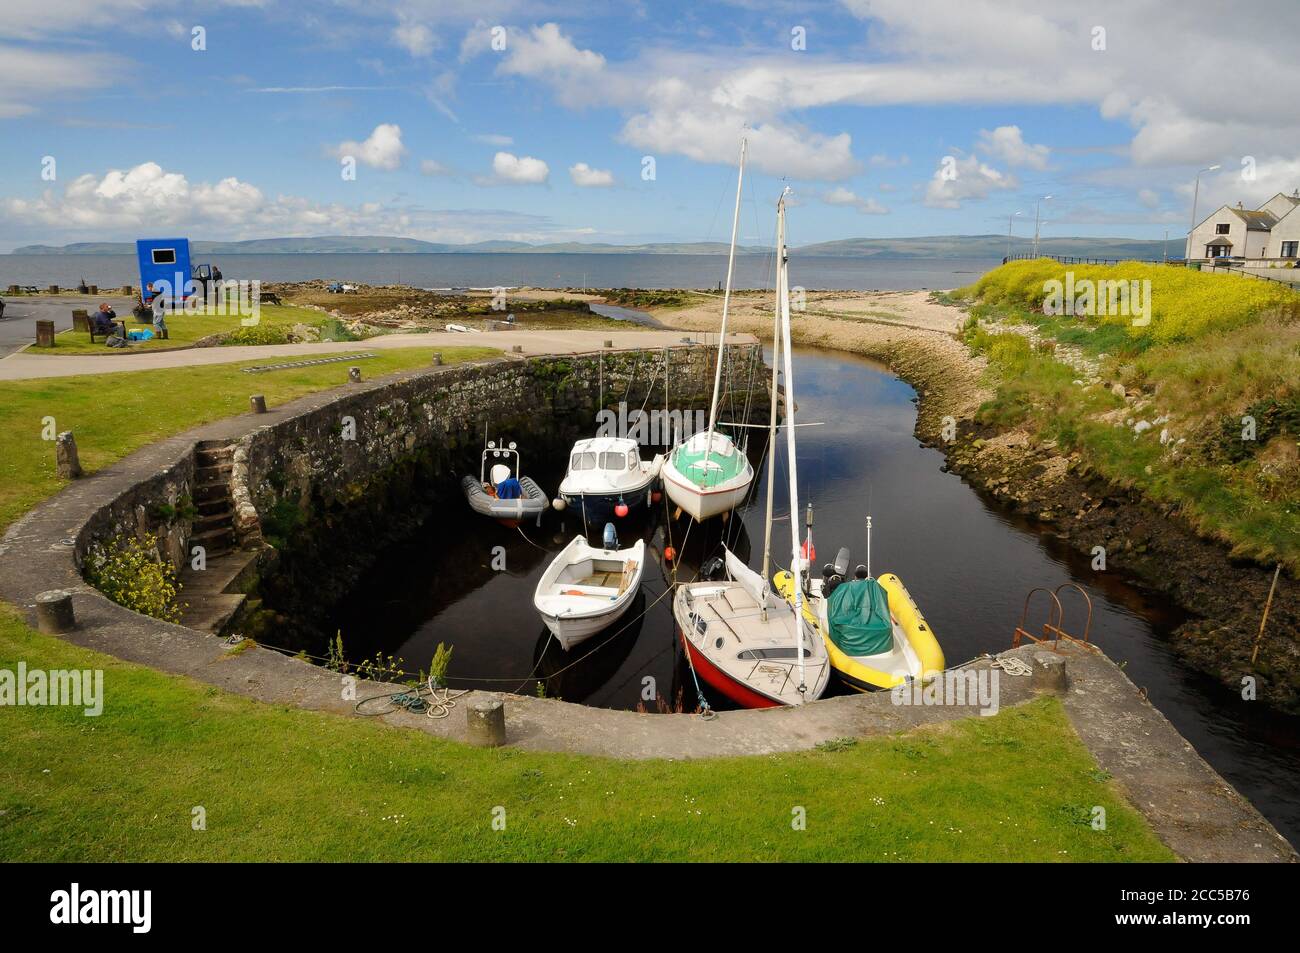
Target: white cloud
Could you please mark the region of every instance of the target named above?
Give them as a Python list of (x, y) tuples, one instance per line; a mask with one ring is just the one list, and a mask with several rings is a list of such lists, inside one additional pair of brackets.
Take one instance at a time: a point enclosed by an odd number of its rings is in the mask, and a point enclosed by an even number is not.
[(595, 169), (583, 162), (579, 162), (569, 168), (569, 174), (574, 184), (580, 187), (607, 187), (613, 185), (614, 179), (611, 171)]
[(501, 147), (513, 145), (513, 137), (507, 135), (495, 134), (481, 134), (472, 136), (475, 141), (499, 147)]
[(961, 208), (964, 201), (984, 199), (994, 191), (1015, 189), (1020, 184), (1014, 176), (1004, 173), (981, 161), (975, 154), (959, 157), (951, 157), (953, 162), (941, 161), (927, 184), (923, 202), (927, 207), (954, 209)]
[(423, 159), (420, 164), (420, 170), (423, 175), (430, 176), (443, 176), (452, 175), (452, 169), (434, 159)]
[(542, 160), (527, 156), (519, 157), (507, 152), (502, 151), (496, 153), (493, 160), (493, 173), (495, 181), (517, 184), (543, 184), (549, 179), (549, 166)]
[(110, 85), (129, 73), (129, 65), (115, 56), (100, 53), (79, 51), (73, 54), (47, 52), (0, 42), (0, 120), (30, 114), (36, 111), (36, 102), (49, 98)]
[(559, 228), (546, 217), (489, 209), (436, 210), (374, 202), (351, 205), (317, 202), (295, 195), (266, 196), (257, 186), (230, 176), (212, 183), (190, 182), (184, 174), (165, 170), (152, 161), (130, 168), (80, 176), (59, 191), (51, 188), (32, 198), (0, 198), (0, 216), (11, 239), (21, 231), (38, 241), (91, 239), (96, 240), (131, 239), (146, 231), (175, 227), (227, 240), (282, 235), (394, 235), (449, 242), (469, 242), (490, 239), (545, 241), (568, 237), (582, 229)]
[(1149, 189), (1141, 189), (1138, 193), (1137, 197), (1140, 204), (1147, 208), (1153, 209), (1158, 207), (1160, 203), (1160, 199), (1159, 195), (1156, 191)]
[(827, 205), (851, 207), (863, 214), (881, 215), (889, 213), (889, 209), (881, 205), (873, 198), (862, 198), (852, 191), (843, 187), (836, 187), (823, 194), (822, 199)]
[(579, 49), (570, 38), (562, 34), (557, 24), (549, 22), (525, 32), (513, 31), (509, 34), (505, 58), (498, 68), (498, 73), (537, 79), (547, 82), (555, 89), (561, 101), (569, 105), (586, 104), (603, 95), (599, 83), (595, 82), (605, 69), (606, 59), (594, 50)]
[(391, 170), (398, 169), (407, 150), (402, 143), (400, 126), (388, 123), (377, 125), (368, 138), (362, 142), (346, 141), (340, 144), (331, 151), (338, 157), (351, 156), (363, 164), (376, 168)]
[(1012, 166), (1023, 166), (1038, 170), (1046, 169), (1049, 151), (1047, 145), (1034, 145), (1025, 142), (1019, 127), (1014, 125), (1000, 126), (993, 130), (980, 130), (978, 147), (993, 158), (1001, 160)]
[(428, 57), (432, 52), (437, 42), (437, 38), (433, 31), (426, 25), (418, 21), (402, 17), (392, 31), (392, 38), (394, 42), (413, 56), (419, 58)]

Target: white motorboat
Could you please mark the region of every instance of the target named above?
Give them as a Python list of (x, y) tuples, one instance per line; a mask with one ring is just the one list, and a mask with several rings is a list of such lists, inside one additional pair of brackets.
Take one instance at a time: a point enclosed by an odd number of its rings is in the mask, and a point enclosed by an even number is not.
[(620, 437), (595, 437), (576, 441), (571, 452), (568, 468), (559, 488), (560, 497), (566, 506), (574, 507), (588, 524), (599, 525), (615, 517), (622, 518), (646, 509), (652, 501), (653, 486), (658, 477), (664, 459), (658, 454), (650, 461), (641, 460), (637, 440)]
[(619, 549), (610, 523), (606, 529), (605, 547), (592, 547), (583, 535), (575, 537), (555, 558), (539, 580), (534, 597), (535, 607), (561, 646), (567, 650), (615, 622), (628, 610), (639, 588), (645, 561), (645, 541), (640, 539), (631, 548)]

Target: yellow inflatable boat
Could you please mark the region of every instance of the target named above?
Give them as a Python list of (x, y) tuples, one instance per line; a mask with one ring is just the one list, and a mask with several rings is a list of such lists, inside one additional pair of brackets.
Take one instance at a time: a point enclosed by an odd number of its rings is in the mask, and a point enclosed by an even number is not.
[[(810, 596), (804, 602), (804, 615), (816, 626), (825, 643), (833, 668), (850, 687), (862, 692), (893, 688), (910, 678), (926, 680), (944, 669), (944, 655), (935, 637), (901, 580), (895, 574), (887, 573), (876, 579), (867, 578), (839, 581), (827, 597), (823, 597), (823, 579), (812, 579)], [(773, 580), (777, 592), (788, 601), (793, 601), (794, 579), (790, 572), (777, 573)]]

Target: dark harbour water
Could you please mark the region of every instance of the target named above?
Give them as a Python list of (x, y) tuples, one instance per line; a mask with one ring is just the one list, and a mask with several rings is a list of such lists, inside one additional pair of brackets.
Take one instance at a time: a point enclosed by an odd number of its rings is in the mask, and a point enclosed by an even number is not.
[[(1268, 714), (1186, 667), (1171, 652), (1166, 636), (1182, 618), (1170, 604), (1112, 574), (1092, 573), (1087, 559), (999, 511), (956, 476), (942, 471), (943, 455), (914, 439), (915, 392), (881, 366), (853, 355), (801, 349), (794, 358), (801, 421), (826, 422), (799, 430), (800, 498), (813, 503), (819, 564), (847, 544), (856, 562), (865, 559), (865, 515), (869, 505), (874, 519), (873, 572), (897, 571), (939, 637), (949, 665), (1009, 647), (1028, 589), (1077, 581), (1094, 599), (1092, 636), (1209, 762), (1255, 804), (1292, 842), (1300, 842), (1300, 720)], [(339, 608), (329, 627), (342, 630), (350, 658), (370, 657), (379, 650), (402, 657), (411, 669), (426, 667), (439, 640), (453, 644), (452, 684), (531, 693), (542, 678), (550, 695), (601, 707), (637, 708), (646, 677), (653, 678), (661, 696), (695, 707), (695, 689), (676, 644), (667, 591), (670, 579), (659, 555), (667, 541), (666, 521), (658, 515), (639, 529), (655, 556), (646, 567), (639, 600), (620, 623), (566, 654), (554, 646), (531, 604), (534, 586), (549, 560), (582, 527), (572, 514), (547, 513), (541, 527), (528, 523), (520, 534), (471, 513), (466, 506), (450, 506), (405, 545), (388, 550)], [(751, 507), (728, 530), (734, 550), (756, 567), (761, 559), (763, 504), (769, 469), (763, 466)], [(672, 543), (682, 554), (678, 579), (689, 580), (708, 556), (717, 552), (722, 527), (715, 520), (682, 539), (681, 525), (672, 530)], [(775, 547), (779, 563), (788, 563), (789, 522), (783, 507), (785, 468), (779, 455)], [(530, 459), (523, 441), (525, 469), (554, 494), (564, 461)], [(1064, 595), (1067, 629), (1078, 632), (1083, 626), (1082, 601)], [(496, 545), (506, 552), (506, 571), (497, 572), (490, 565)], [(624, 546), (637, 534), (627, 526), (620, 531)]]
[[(537, 254), (304, 254), (211, 256), (227, 279), (259, 279), (267, 282), (324, 279), (371, 284), (405, 284), (417, 287), (479, 287), (712, 288), (725, 278), (725, 255)], [(944, 290), (969, 284), (1000, 263), (1000, 259), (865, 259), (830, 257), (799, 257), (799, 277), (804, 288), (834, 290)], [(140, 284), (135, 257), (107, 255), (0, 255), (0, 291), (11, 284), (74, 287), (82, 280), (106, 288)], [(735, 286), (739, 288), (768, 288), (772, 286), (772, 257), (748, 254), (737, 258)]]

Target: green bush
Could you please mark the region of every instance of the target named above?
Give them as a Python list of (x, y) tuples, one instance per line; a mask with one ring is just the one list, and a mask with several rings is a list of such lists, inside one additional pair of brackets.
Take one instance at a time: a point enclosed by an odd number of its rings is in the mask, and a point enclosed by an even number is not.
[(290, 338), (289, 330), (286, 326), (263, 323), (251, 326), (242, 326), (224, 335), (221, 340), (223, 345), (236, 346), (246, 346), (273, 345), (289, 343)]
[(169, 622), (178, 622), (183, 608), (178, 601), (179, 586), (174, 569), (159, 557), (156, 538), (150, 533), (142, 538), (116, 536), (107, 549), (95, 548), (88, 556), (85, 568), (86, 579), (111, 600), (134, 611)]

